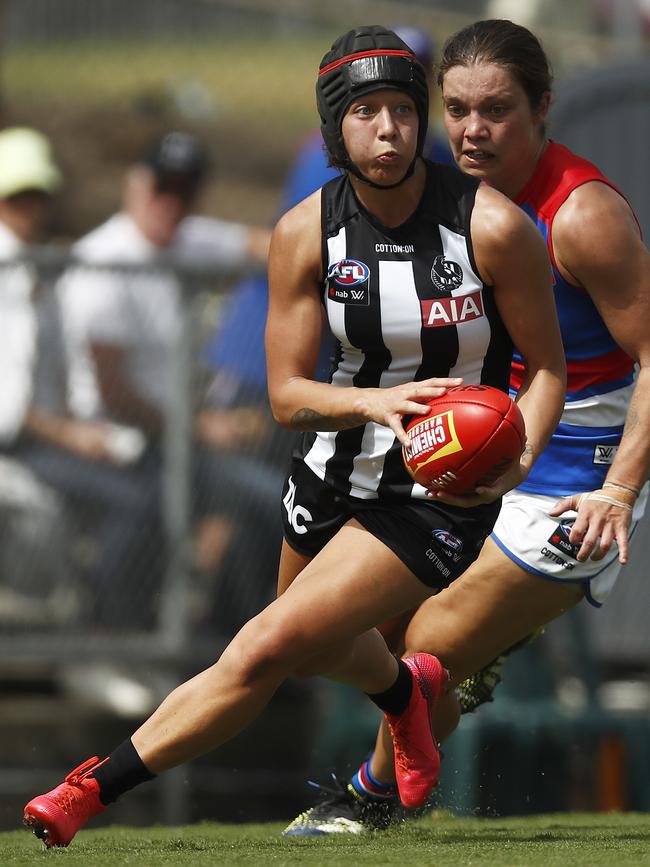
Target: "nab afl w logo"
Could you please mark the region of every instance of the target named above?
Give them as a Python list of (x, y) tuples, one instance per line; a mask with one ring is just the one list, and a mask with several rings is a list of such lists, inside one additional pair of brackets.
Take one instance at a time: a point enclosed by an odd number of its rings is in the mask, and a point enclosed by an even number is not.
[(463, 272), (461, 266), (457, 263), (453, 261), (445, 259), (444, 255), (439, 255), (435, 259), (431, 269), (431, 279), (436, 288), (441, 291), (450, 292), (455, 289), (459, 288), (463, 281)]
[(344, 259), (330, 266), (328, 270), (328, 277), (333, 279), (338, 285), (349, 287), (358, 285), (368, 280), (369, 274), (369, 268), (364, 263), (357, 260), (349, 259)]
[(353, 305), (369, 305), (369, 282), (370, 270), (366, 264), (358, 260), (350, 259), (344, 259), (329, 266), (327, 277), (329, 286), (328, 291), (328, 296), (331, 300)]

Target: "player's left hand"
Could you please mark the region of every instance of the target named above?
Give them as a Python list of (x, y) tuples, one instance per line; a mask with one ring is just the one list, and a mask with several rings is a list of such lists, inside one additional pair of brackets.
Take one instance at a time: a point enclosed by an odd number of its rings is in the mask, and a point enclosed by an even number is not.
[(472, 492), (460, 495), (451, 494), (435, 488), (427, 490), (427, 496), (436, 501), (463, 508), (473, 507), (494, 502), (506, 493), (519, 485), (526, 479), (528, 472), (528, 467), (522, 462), (516, 464), (500, 477), (490, 486), (479, 486)]
[(581, 546), (575, 559), (582, 562), (590, 558), (595, 561), (605, 558), (615, 540), (619, 553), (618, 560), (623, 566), (628, 561), (628, 541), (629, 529), (632, 519), (632, 511), (636, 495), (618, 489), (614, 492), (610, 487), (589, 492), (578, 493), (568, 497), (560, 498), (548, 515), (558, 517), (568, 511), (577, 511), (577, 516), (570, 532), (569, 540), (572, 544)]

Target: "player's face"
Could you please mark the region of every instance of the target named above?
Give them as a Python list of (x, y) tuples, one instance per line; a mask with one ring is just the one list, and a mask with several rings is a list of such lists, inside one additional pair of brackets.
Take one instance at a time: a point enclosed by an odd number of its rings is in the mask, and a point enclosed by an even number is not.
[(351, 160), (365, 176), (379, 184), (392, 184), (401, 180), (416, 154), (419, 120), (414, 101), (405, 93), (392, 89), (385, 89), (366, 94), (353, 102), (348, 109), (342, 123), (342, 132), (346, 148)]
[(469, 66), (454, 66), (445, 74), (442, 89), (445, 124), (454, 156), (462, 171), (482, 179), (512, 198), (523, 188), (533, 171), (544, 145), (542, 127), (548, 108), (548, 93), (538, 111), (533, 111), (526, 93), (515, 77), (504, 67), (496, 64), (480, 62)]

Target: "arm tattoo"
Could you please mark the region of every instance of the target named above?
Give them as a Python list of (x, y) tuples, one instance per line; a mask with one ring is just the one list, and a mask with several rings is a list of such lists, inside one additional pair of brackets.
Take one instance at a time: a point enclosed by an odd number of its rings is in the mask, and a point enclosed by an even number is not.
[(332, 417), (326, 416), (311, 408), (305, 407), (294, 413), (291, 420), (292, 425), (298, 430), (307, 431), (313, 430), (331, 431), (340, 430), (358, 426), (364, 422), (358, 416), (348, 415), (350, 416)]

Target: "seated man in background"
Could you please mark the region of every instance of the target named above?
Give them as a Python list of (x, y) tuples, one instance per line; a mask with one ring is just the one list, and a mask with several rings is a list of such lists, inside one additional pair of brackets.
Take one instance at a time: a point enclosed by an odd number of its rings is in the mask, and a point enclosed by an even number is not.
[[(181, 330), (191, 300), (183, 298), (181, 282), (167, 266), (171, 263), (209, 268), (240, 268), (265, 262), (271, 233), (264, 229), (192, 214), (208, 171), (208, 159), (200, 143), (187, 133), (174, 131), (166, 134), (128, 168), (124, 184), (123, 209), (79, 241), (73, 249), (77, 258), (90, 267), (75, 267), (62, 279), (61, 288), (72, 359), (72, 400), (79, 416), (111, 421), (118, 435), (133, 451), (124, 458), (142, 472), (152, 502), (160, 502), (165, 428), (173, 413), (179, 411), (175, 374)], [(206, 419), (199, 416), (194, 433), (194, 501), (198, 515), (196, 563), (206, 571), (217, 566), (231, 539), (233, 522), (224, 512), (233, 501), (231, 479), (224, 476), (229, 463), (199, 444), (208, 440)], [(135, 579), (133, 606), (145, 606), (157, 590), (152, 569), (146, 566)], [(110, 269), (117, 262), (134, 268)]]
[[(84, 575), (84, 621), (95, 625), (115, 622), (115, 605), (125, 606), (119, 601), (119, 583), (133, 564), (139, 543), (138, 528), (147, 509), (137, 480), (125, 473), (115, 448), (114, 433), (108, 424), (74, 417), (68, 404), (68, 371), (59, 305), (53, 286), (44, 281), (30, 265), (16, 265), (0, 274), (3, 338), (0, 342), (4, 374), (0, 418), (0, 435), (4, 456), (2, 493), (4, 509), (13, 504), (9, 518), (3, 522), (4, 581), (19, 582), (23, 593), (31, 589), (33, 604), (43, 620), (52, 624), (63, 618), (65, 590), (75, 569)], [(49, 142), (38, 132), (24, 127), (0, 131), (0, 249), (3, 259), (30, 252), (27, 246), (43, 239), (55, 193), (62, 183), (60, 173), (52, 158)], [(86, 518), (92, 513), (92, 556), (82, 556), (79, 530), (87, 531)], [(16, 560), (16, 546), (20, 547), (20, 538), (14, 531), (21, 526), (25, 532), (23, 556)]]
[[(38, 304), (43, 301), (43, 292), (37, 292), (37, 277), (33, 270), (24, 265), (4, 265), (0, 271), (0, 363), (4, 372), (0, 396), (0, 605), (2, 626), (27, 626), (56, 621), (65, 611), (65, 606), (57, 604), (55, 598), (69, 570), (65, 540), (67, 527), (61, 512), (61, 503), (57, 495), (15, 457), (22, 441), (38, 423), (38, 410), (33, 406), (35, 369), (38, 353)], [(0, 259), (7, 261), (20, 256), (27, 245), (40, 239), (50, 214), (52, 200), (61, 183), (61, 175), (53, 160), (48, 140), (34, 129), (10, 128), (0, 132)]]

